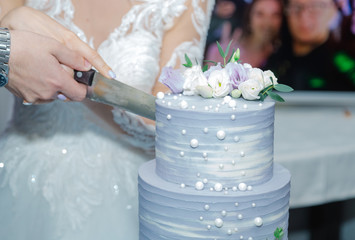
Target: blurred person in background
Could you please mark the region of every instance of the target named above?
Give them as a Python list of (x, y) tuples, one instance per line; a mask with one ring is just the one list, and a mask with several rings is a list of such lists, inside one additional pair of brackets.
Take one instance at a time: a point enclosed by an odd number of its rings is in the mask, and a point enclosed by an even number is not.
[(272, 56), (269, 60), (266, 68), (271, 69), (279, 79), (280, 83), (288, 84), (297, 90), (322, 90), (351, 91), (355, 89), (355, 65), (354, 56), (342, 46), (341, 42), (337, 42), (332, 33), (331, 28), (340, 11), (336, 1), (330, 0), (290, 0), (286, 2), (286, 14), (289, 33), (285, 35), (282, 46), (277, 53)]
[[(244, 19), (241, 29), (235, 28), (231, 36), (228, 32), (232, 27), (231, 27), (230, 23), (225, 23), (220, 43), (223, 49), (226, 49), (229, 42), (232, 41), (231, 48), (229, 49), (235, 49), (239, 48), (241, 53), (241, 62), (248, 63), (255, 67), (259, 67), (264, 66), (267, 59), (275, 50), (279, 44), (279, 35), (283, 19), (282, 20), (283, 5), (281, 0), (253, 0), (246, 8), (244, 12)], [(216, 44), (211, 45), (206, 54), (206, 59), (218, 62), (224, 62), (218, 51), (217, 44)]]

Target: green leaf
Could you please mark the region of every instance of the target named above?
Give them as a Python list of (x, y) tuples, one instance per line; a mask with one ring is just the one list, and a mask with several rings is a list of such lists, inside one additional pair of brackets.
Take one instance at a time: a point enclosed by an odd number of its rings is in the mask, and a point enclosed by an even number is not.
[(204, 60), (204, 62), (209, 62), (214, 64), (215, 65), (219, 64), (218, 63), (214, 61), (210, 60)]
[(274, 235), (277, 240), (281, 240), (284, 234), (283, 229), (278, 227), (274, 232)]
[(225, 52), (224, 51), (224, 56), (227, 57), (229, 52), (230, 47), (232, 42), (232, 40), (231, 40), (228, 45)]
[(263, 102), (267, 96), (267, 95), (262, 93), (262, 92), (259, 93), (260, 99), (259, 100)]
[(230, 57), (227, 62), (228, 63), (231, 61), (234, 55), (235, 51), (235, 50), (234, 48)]
[(221, 46), (217, 40), (216, 44), (217, 43), (218, 50), (220, 54), (222, 57), (223, 58), (225, 58), (225, 55), (223, 50)]
[(268, 91), (267, 94), (273, 99), (280, 102), (285, 102), (285, 101), (282, 97), (275, 93), (271, 91)]
[(208, 65), (207, 64), (203, 66), (202, 71), (204, 72), (208, 70)]
[(274, 89), (281, 92), (292, 92), (294, 89), (292, 87), (282, 84), (276, 84), (275, 86), (274, 84)]
[(185, 67), (192, 67), (192, 63), (188, 56), (187, 55), (186, 53), (185, 55), (186, 65), (184, 64)]

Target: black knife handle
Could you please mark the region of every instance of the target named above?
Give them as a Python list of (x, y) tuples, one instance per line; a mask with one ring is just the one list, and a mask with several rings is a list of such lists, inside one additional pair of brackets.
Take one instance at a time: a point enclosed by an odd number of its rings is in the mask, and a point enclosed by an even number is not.
[(77, 82), (82, 83), (88, 86), (91, 86), (93, 81), (94, 76), (96, 72), (94, 69), (92, 69), (88, 71), (80, 71), (74, 70), (74, 78)]

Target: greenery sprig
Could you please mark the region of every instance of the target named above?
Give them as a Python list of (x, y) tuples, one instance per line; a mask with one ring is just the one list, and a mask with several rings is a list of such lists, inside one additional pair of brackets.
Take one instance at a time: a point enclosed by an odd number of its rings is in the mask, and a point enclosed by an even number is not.
[[(281, 92), (292, 92), (294, 89), (286, 85), (282, 84), (275, 84), (277, 85), (272, 84), (264, 89), (259, 93), (260, 99), (260, 101), (264, 101), (264, 99), (268, 96), (269, 96), (276, 101), (283, 102), (285, 102), (285, 100), (278, 94), (273, 91), (274, 90)], [(270, 76), (270, 78), (273, 84), (274, 82), (273, 80)]]

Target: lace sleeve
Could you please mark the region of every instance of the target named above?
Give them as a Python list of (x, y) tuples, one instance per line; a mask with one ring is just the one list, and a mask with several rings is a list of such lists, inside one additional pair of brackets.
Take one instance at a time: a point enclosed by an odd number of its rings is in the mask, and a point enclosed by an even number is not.
[[(178, 68), (185, 62), (184, 57), (186, 53), (190, 59), (195, 59), (202, 64), (203, 56), (211, 15), (214, 5), (215, 0), (190, 0), (185, 3), (187, 6), (187, 11), (178, 18), (174, 20), (178, 23), (171, 28), (167, 34), (174, 38), (175, 45), (165, 42), (166, 48), (171, 48), (170, 50), (166, 50), (166, 52), (170, 53), (170, 57), (165, 57), (168, 61), (164, 62), (164, 56), (162, 56), (162, 66), (169, 66)], [(184, 31), (184, 35), (180, 33)], [(169, 37), (165, 38), (169, 40)]]

